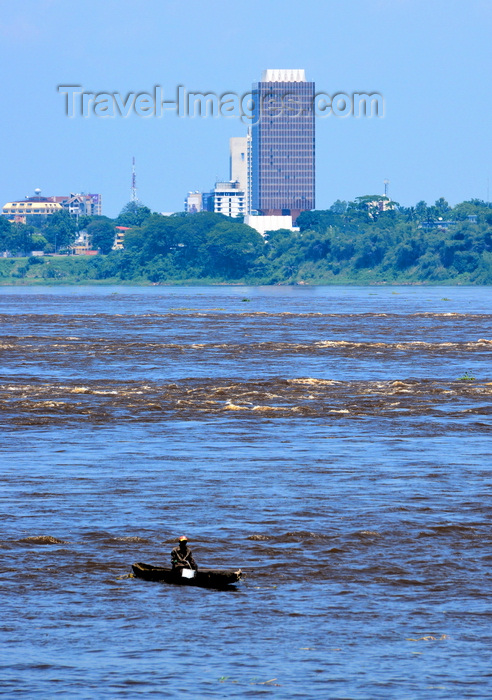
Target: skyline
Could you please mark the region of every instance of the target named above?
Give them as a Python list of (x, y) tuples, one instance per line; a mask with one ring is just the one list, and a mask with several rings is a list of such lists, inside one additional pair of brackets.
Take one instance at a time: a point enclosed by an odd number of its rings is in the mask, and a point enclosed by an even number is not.
[(130, 117), (70, 119), (64, 114), (64, 97), (57, 90), (58, 85), (81, 85), (87, 91), (116, 93), (145, 92), (160, 84), (168, 97), (181, 85), (189, 92), (246, 93), (265, 68), (302, 67), (321, 93), (377, 92), (385, 98), (385, 115), (382, 119), (332, 118), (316, 120), (316, 208), (327, 208), (337, 199), (351, 200), (360, 195), (382, 193), (384, 180), (390, 180), (389, 195), (404, 206), (445, 197), (452, 204), (471, 198), (490, 199), (490, 138), (487, 117), (492, 106), (492, 98), (485, 88), (492, 51), (489, 40), (492, 17), (492, 5), (482, 0), (426, 3), (419, 0), (355, 0), (350, 8), (339, 3), (314, 0), (300, 14), (297, 3), (273, 1), (266, 6), (253, 0), (233, 20), (218, 3), (149, 1), (143, 9), (125, 0), (100, 3), (87, 0), (72, 17), (67, 16), (60, 0), (28, 0), (12, 5), (0, 0), (3, 11), (0, 23), (0, 55), (6, 70), (0, 108), (4, 147), (0, 191), (3, 201), (19, 200), (39, 187), (46, 196), (63, 191), (102, 192), (105, 214), (115, 217), (130, 198), (132, 156), (136, 158), (138, 195), (142, 203), (157, 211), (180, 211), (186, 191), (209, 190), (214, 181), (228, 180), (228, 138), (245, 135), (247, 127), (239, 118), (180, 118), (169, 113), (160, 118)]

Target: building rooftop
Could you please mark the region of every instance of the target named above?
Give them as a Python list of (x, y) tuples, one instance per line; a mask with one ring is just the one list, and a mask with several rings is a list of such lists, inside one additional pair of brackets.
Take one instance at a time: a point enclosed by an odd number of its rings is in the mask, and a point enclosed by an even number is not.
[(7, 202), (2, 209), (15, 209), (21, 213), (31, 213), (41, 211), (47, 211), (49, 210), (58, 211), (62, 210), (62, 206), (58, 203), (53, 202), (45, 199), (40, 198), (38, 199), (33, 198), (22, 201)]
[(305, 71), (304, 69), (265, 69), (262, 74), (262, 82), (306, 82)]

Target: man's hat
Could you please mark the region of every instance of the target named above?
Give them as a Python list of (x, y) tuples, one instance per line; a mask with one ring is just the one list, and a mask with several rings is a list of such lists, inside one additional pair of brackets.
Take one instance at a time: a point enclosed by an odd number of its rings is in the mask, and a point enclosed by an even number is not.
[(188, 541), (188, 538), (185, 536), (181, 536), (179, 539), (180, 542), (184, 541)]

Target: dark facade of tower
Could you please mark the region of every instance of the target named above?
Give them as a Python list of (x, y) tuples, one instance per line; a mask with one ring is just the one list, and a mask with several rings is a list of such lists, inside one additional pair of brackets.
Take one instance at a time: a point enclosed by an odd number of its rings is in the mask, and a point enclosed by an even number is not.
[(253, 85), (254, 116), (252, 128), (252, 208), (264, 215), (292, 215), (294, 222), (301, 211), (315, 209), (315, 136), (314, 105), (315, 84), (305, 80), (304, 70), (268, 70), (263, 73), (262, 81)]

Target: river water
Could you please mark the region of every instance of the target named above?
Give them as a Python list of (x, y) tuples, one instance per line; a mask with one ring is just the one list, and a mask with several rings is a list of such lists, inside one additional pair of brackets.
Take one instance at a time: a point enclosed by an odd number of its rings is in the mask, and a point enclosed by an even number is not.
[[(0, 695), (35, 698), (114, 698), (141, 695), (168, 698), (344, 698), (492, 698), (491, 562), (492, 288), (400, 287), (252, 288), (240, 287), (0, 288), (1, 550)], [(170, 552), (180, 534), (186, 534), (199, 567), (242, 568), (248, 575), (233, 591), (218, 591), (145, 582), (130, 576), (133, 561), (168, 565)]]

